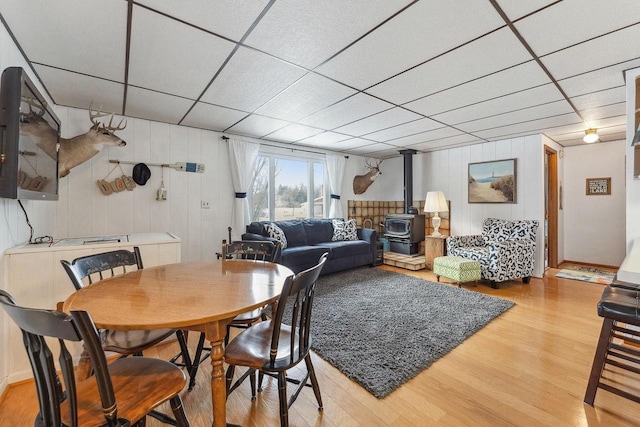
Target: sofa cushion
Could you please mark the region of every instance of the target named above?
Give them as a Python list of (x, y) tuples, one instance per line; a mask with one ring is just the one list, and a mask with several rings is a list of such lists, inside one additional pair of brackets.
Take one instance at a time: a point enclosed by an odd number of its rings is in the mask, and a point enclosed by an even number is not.
[(331, 241), (333, 234), (333, 227), (332, 223), (330, 219), (307, 219), (303, 221), (303, 225), (305, 229), (308, 244), (311, 245), (318, 243)]
[(268, 234), (266, 230), (265, 225), (270, 224), (270, 222), (268, 221), (262, 221), (260, 222), (252, 222), (248, 225), (246, 227), (246, 231), (247, 233), (256, 234), (264, 236), (268, 236)]
[(332, 219), (333, 231), (332, 241), (352, 241), (358, 239), (357, 234), (357, 230), (356, 223), (355, 219), (345, 221), (337, 219)]
[(306, 234), (304, 227), (301, 220), (294, 220), (290, 221), (277, 221), (276, 223), (283, 231), (286, 236), (288, 244), (288, 247), (304, 246), (308, 245)]
[(325, 248), (330, 251), (330, 258), (332, 259), (370, 253), (371, 249), (369, 243), (363, 240), (353, 240), (349, 241), (322, 242), (314, 246)]
[(264, 227), (269, 237), (276, 239), (280, 244), (282, 249), (288, 248), (288, 242), (285, 234), (281, 228), (275, 223), (271, 223), (269, 224), (265, 224)]
[(306, 245), (304, 246), (290, 247), (282, 251), (282, 264), (290, 267), (308, 264), (315, 265), (323, 253), (327, 252), (331, 252), (329, 248), (317, 246), (310, 246)]

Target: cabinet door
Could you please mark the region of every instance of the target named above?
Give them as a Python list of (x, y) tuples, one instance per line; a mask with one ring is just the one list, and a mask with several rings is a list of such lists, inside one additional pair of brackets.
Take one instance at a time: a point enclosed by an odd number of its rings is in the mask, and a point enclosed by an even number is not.
[(425, 259), (426, 265), (428, 269), (433, 270), (433, 262), (434, 258), (445, 255), (445, 246), (446, 236), (441, 237), (437, 237), (427, 236), (425, 239)]

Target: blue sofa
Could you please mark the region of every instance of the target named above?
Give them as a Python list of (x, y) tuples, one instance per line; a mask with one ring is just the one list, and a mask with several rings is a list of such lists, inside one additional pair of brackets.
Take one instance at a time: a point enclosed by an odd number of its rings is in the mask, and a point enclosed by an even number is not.
[[(279, 227), (283, 230), (287, 241), (287, 247), (282, 250), (277, 262), (288, 267), (297, 273), (316, 265), (321, 255), (325, 252), (330, 253), (322, 271), (323, 274), (374, 264), (377, 239), (376, 230), (357, 228), (357, 234), (358, 240), (332, 241), (333, 234), (333, 225), (331, 219), (305, 219), (303, 220), (273, 221)], [(263, 221), (259, 222), (253, 222), (246, 226), (246, 232), (242, 236), (243, 240), (276, 240), (269, 236), (265, 228), (271, 221)]]

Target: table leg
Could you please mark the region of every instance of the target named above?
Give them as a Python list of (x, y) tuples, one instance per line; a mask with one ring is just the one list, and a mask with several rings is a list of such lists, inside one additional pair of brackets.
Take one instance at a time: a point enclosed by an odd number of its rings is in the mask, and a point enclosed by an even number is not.
[(84, 345), (83, 348), (78, 365), (76, 366), (74, 374), (77, 381), (85, 380), (90, 377), (92, 372), (92, 364), (88, 353)]
[(211, 340), (211, 350), (210, 357), (212, 365), (211, 384), (213, 411), (213, 426), (218, 427), (226, 426), (226, 385), (225, 374), (223, 364), (224, 356), (223, 339)]

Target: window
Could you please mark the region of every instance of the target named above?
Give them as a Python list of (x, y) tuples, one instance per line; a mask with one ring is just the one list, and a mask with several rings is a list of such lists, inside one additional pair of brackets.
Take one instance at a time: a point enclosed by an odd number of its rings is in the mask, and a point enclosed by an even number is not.
[(261, 153), (258, 157), (256, 165), (256, 176), (253, 184), (252, 201), (252, 221), (299, 219), (310, 218), (324, 218), (327, 211), (328, 189), (325, 185), (326, 179), (326, 169), (324, 160), (285, 156), (277, 154)]

